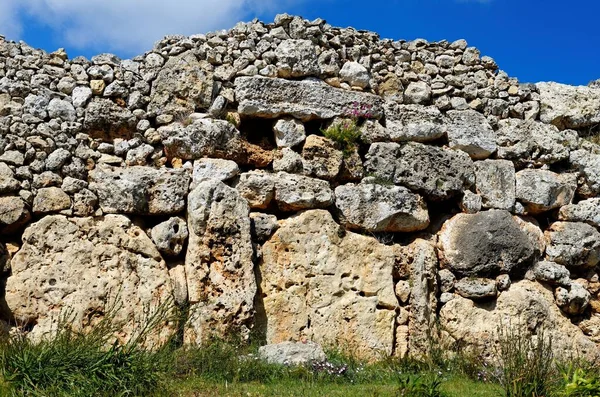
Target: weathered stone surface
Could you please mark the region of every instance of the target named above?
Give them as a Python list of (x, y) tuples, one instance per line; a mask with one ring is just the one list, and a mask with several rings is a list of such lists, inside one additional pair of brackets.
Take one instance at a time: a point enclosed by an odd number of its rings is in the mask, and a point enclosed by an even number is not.
[(298, 211), (306, 209), (325, 208), (334, 203), (334, 193), (327, 182), (317, 179), (280, 172), (276, 174), (275, 183), (275, 199), (280, 209), (284, 211)]
[(174, 214), (180, 212), (184, 209), (190, 178), (186, 170), (182, 169), (169, 169), (165, 168), (155, 169), (149, 167), (137, 166), (121, 168), (104, 165), (98, 165), (90, 174), (90, 190), (97, 194), (101, 209), (106, 213), (157, 214)]
[(507, 119), (499, 121), (499, 127), (496, 133), (496, 142), (498, 146), (497, 154), (498, 158), (514, 161), (518, 165), (536, 165), (551, 164), (568, 159), (570, 151), (576, 149), (579, 139), (577, 133), (571, 130), (560, 131), (555, 126), (532, 120)]
[(600, 194), (600, 154), (583, 149), (577, 150), (570, 152), (569, 161), (574, 168), (580, 172), (583, 177), (583, 186), (579, 187), (578, 193), (587, 198)]
[(498, 327), (502, 327), (505, 333), (510, 326), (513, 332), (525, 337), (536, 335), (543, 327), (545, 336), (551, 338), (553, 351), (556, 357), (570, 359), (575, 351), (583, 357), (594, 359), (597, 355), (598, 350), (595, 344), (585, 337), (581, 330), (568, 319), (554, 303), (552, 290), (538, 283), (524, 280), (512, 284), (509, 290), (502, 292), (496, 301), (487, 303), (475, 303), (471, 300), (457, 296), (442, 307), (440, 313), (440, 324), (448, 341), (467, 346), (469, 350), (480, 354), (484, 357), (497, 357)]
[(306, 137), (305, 128), (302, 122), (293, 118), (284, 118), (277, 121), (274, 126), (273, 129), (275, 133), (275, 139), (278, 147), (292, 147), (300, 144), (305, 141)]
[(0, 161), (0, 194), (10, 193), (16, 191), (20, 189), (20, 184), (18, 180), (14, 178), (14, 173), (8, 165)]
[(528, 237), (522, 231), (509, 212), (502, 210), (490, 210), (474, 214), (458, 214), (444, 224), (439, 235), (441, 261), (451, 270), (457, 274), (465, 276), (493, 275), (501, 272), (505, 273), (524, 270), (530, 265), (534, 254), (534, 249)]
[(600, 227), (600, 198), (593, 198), (591, 199), (583, 200), (576, 204), (569, 204), (560, 208), (559, 215), (559, 220), (578, 222), (585, 222), (595, 226)]
[(333, 181), (340, 172), (344, 158), (342, 151), (337, 148), (334, 142), (327, 138), (316, 135), (309, 135), (307, 138), (302, 150), (303, 166), (306, 175)]
[(432, 91), (430, 86), (426, 82), (420, 81), (412, 82), (409, 84), (404, 92), (404, 102), (408, 104), (426, 104), (430, 103)]
[(370, 112), (374, 118), (380, 118), (383, 113), (383, 100), (378, 96), (371, 94), (334, 88), (322, 82), (309, 80), (295, 81), (274, 78), (254, 77), (238, 77), (235, 82), (235, 95), (239, 103), (238, 112), (243, 115), (249, 116), (273, 118), (286, 115), (292, 116), (305, 121), (313, 119), (325, 119), (348, 115), (354, 102), (371, 106)]
[(233, 178), (239, 174), (240, 172), (239, 166), (234, 161), (221, 159), (204, 158), (194, 161), (193, 167), (192, 180), (190, 186), (191, 191), (201, 181), (208, 178), (216, 179), (221, 181), (225, 181)]
[(159, 251), (167, 255), (175, 256), (180, 254), (188, 237), (188, 230), (185, 220), (179, 217), (173, 217), (165, 221), (160, 223), (151, 229), (150, 235), (156, 246)]
[(474, 182), (474, 176), (473, 163), (469, 156), (463, 152), (440, 148), (417, 143), (410, 142), (404, 145), (393, 143), (375, 143), (370, 146), (365, 167), (367, 173), (381, 179), (403, 185), (424, 195), (433, 200), (444, 200), (459, 194), (468, 189)]
[(572, 128), (576, 129), (586, 127), (600, 123), (600, 92), (593, 88), (582, 86), (572, 86), (551, 82), (536, 83), (540, 93), (540, 121), (547, 123), (552, 124), (561, 129)]
[(184, 334), (184, 338), (187, 343), (197, 343), (207, 340), (211, 335), (223, 336), (238, 332), (247, 335), (254, 312), (254, 297), (256, 293), (256, 284), (252, 261), (253, 253), (251, 238), (251, 227), (248, 204), (236, 190), (217, 180), (212, 179), (201, 182), (190, 194), (188, 199), (187, 218), (189, 233), (188, 247), (185, 259), (185, 269), (190, 308), (190, 314)]
[(210, 157), (229, 158), (234, 153), (239, 151), (240, 143), (240, 133), (233, 125), (228, 122), (223, 120), (207, 119), (199, 119), (186, 126), (179, 124), (175, 124), (168, 127), (159, 128), (166, 155), (170, 157), (175, 157), (183, 159), (199, 159), (203, 157)]
[(249, 171), (249, 172), (241, 174), (238, 181), (235, 186), (241, 196), (247, 200), (251, 208), (256, 209), (266, 209), (269, 205), (275, 196), (275, 179), (273, 174), (262, 171)]
[(555, 296), (556, 304), (565, 312), (570, 315), (580, 315), (586, 310), (590, 302), (591, 296), (584, 286), (579, 283), (574, 281), (567, 288), (559, 287), (555, 290)]
[(128, 139), (132, 137), (137, 123), (135, 116), (128, 109), (120, 107), (111, 100), (100, 98), (93, 98), (86, 108), (83, 127), (90, 136), (110, 141), (115, 137)]
[(479, 212), (482, 208), (482, 200), (481, 196), (472, 192), (467, 190), (464, 194), (460, 201), (459, 205), (462, 211), (469, 214), (473, 214)]
[(5, 196), (7, 197), (0, 197), (0, 233), (10, 233), (22, 226), (31, 218), (30, 214), (25, 202), (19, 197)]
[(534, 257), (537, 259), (541, 258), (545, 252), (546, 246), (546, 238), (543, 231), (541, 229), (539, 224), (535, 218), (528, 216), (513, 216), (513, 218), (523, 232), (529, 240), (534, 250)]
[(516, 198), (524, 204), (527, 211), (532, 214), (538, 214), (565, 205), (570, 204), (574, 196), (576, 187), (576, 180), (571, 175), (557, 174), (551, 171), (532, 169), (525, 169), (516, 173)]
[(274, 215), (257, 212), (251, 212), (250, 215), (251, 224), (252, 236), (255, 241), (262, 242), (268, 240), (271, 236), (279, 227), (277, 217)]
[(273, 171), (278, 172), (282, 171), (289, 173), (302, 173), (303, 169), (303, 163), (301, 155), (297, 153), (293, 150), (289, 148), (283, 148), (280, 158), (275, 158), (273, 162)]
[(570, 269), (574, 270), (584, 268), (592, 268), (600, 262), (600, 233), (593, 227), (585, 223), (569, 222), (555, 222), (546, 230), (545, 234), (547, 241), (546, 253), (549, 260), (563, 265)]
[[(125, 341), (138, 331), (147, 309), (152, 313), (172, 300), (172, 289), (167, 268), (158, 251), (148, 236), (128, 219), (120, 215), (110, 215), (98, 218), (68, 218), (64, 216), (55, 215), (45, 217), (28, 227), (23, 235), (23, 245), (11, 261), (12, 275), (8, 278), (6, 288), (6, 302), (19, 324), (31, 326), (30, 337), (38, 339), (51, 333), (65, 316), (69, 316), (69, 324), (77, 330), (90, 330), (112, 307), (113, 324), (119, 325), (117, 339)], [(166, 323), (151, 333), (149, 342), (165, 341), (175, 329), (174, 324)]]
[(364, 66), (357, 62), (345, 62), (339, 73), (341, 81), (347, 83), (351, 86), (363, 88), (363, 89), (369, 87), (370, 77), (368, 70)]
[(347, 228), (358, 229), (373, 232), (411, 232), (425, 229), (429, 224), (429, 217), (426, 204), (420, 196), (401, 186), (391, 186), (376, 184), (361, 183), (357, 185), (353, 184), (341, 185), (335, 189), (336, 205)]
[(289, 39), (281, 42), (275, 50), (275, 55), (277, 59), (277, 71), (279, 76), (284, 78), (309, 76), (313, 75), (315, 76), (319, 74), (320, 70), (317, 59), (316, 46), (309, 40), (299, 40)]
[(69, 196), (58, 187), (48, 187), (39, 189), (34, 199), (33, 206), (33, 214), (41, 214), (61, 211), (71, 207), (71, 200)]
[[(392, 98), (387, 98), (384, 105), (386, 120), (386, 129), (372, 129), (369, 139), (370, 142), (383, 141), (408, 141), (425, 142), (434, 140), (440, 138), (446, 134), (447, 127), (444, 123), (444, 119), (438, 108), (433, 106), (429, 107), (421, 105), (405, 104), (399, 104)], [(377, 131), (382, 131), (382, 133), (377, 133)]]
[(148, 106), (148, 111), (157, 115), (168, 114), (186, 116), (192, 113), (198, 108), (208, 108), (211, 103), (214, 83), (212, 70), (212, 66), (207, 61), (199, 61), (190, 50), (180, 55), (168, 59), (158, 74), (152, 85), (151, 100)]
[(512, 162), (505, 160), (485, 160), (475, 162), (476, 189), (478, 194), (481, 196), (483, 208), (493, 208), (511, 210), (515, 202), (515, 168)]
[(540, 261), (535, 264), (531, 269), (534, 277), (537, 280), (568, 287), (571, 283), (569, 270), (564, 266), (554, 262), (548, 261)]
[(258, 354), (260, 358), (270, 363), (285, 365), (300, 365), (309, 364), (313, 362), (324, 362), (327, 358), (322, 348), (319, 344), (312, 342), (288, 342), (275, 343), (259, 347)]
[[(436, 335), (435, 327), (437, 306), (438, 286), (437, 271), (438, 267), (438, 257), (432, 244), (422, 239), (417, 239), (402, 251), (408, 264), (412, 286), (410, 296), (410, 311), (408, 325), (408, 333), (410, 337), (408, 343), (408, 352), (412, 357), (421, 358), (428, 357), (432, 347), (431, 341)], [(402, 343), (402, 339), (396, 339), (398, 353), (398, 344)]]
[(476, 300), (481, 299), (495, 298), (497, 294), (497, 290), (496, 281), (491, 279), (470, 277), (458, 280), (455, 285), (456, 293), (463, 297)]
[(288, 341), (312, 340), (325, 346), (349, 346), (359, 356), (372, 359), (383, 353), (392, 354), (395, 329), (395, 311), (399, 304), (394, 293), (392, 274), (395, 261), (393, 248), (378, 243), (375, 239), (344, 231), (332, 218), (328, 211), (314, 210), (305, 212), (284, 221), (279, 229), (268, 242), (263, 245), (263, 258), (260, 264), (262, 298), (264, 307), (267, 344)]
[(447, 113), (450, 122), (447, 126), (447, 133), (450, 147), (454, 149), (459, 149), (464, 151), (470, 155), (473, 159), (485, 159), (495, 152), (497, 148), (496, 141), (496, 134), (485, 117), (480, 113), (473, 110), (452, 110)]

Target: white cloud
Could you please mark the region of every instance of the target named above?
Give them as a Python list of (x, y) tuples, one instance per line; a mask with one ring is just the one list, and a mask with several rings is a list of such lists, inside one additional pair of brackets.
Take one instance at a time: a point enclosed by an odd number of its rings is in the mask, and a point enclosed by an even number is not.
[(280, 1), (276, 0), (0, 0), (0, 33), (16, 39), (24, 27), (18, 22), (26, 14), (35, 21), (50, 26), (68, 44), (81, 48), (117, 50), (133, 54), (140, 53), (150, 48), (155, 41), (168, 34), (183, 34), (187, 35), (231, 27), (238, 21), (267, 10), (281, 10), (295, 0)]

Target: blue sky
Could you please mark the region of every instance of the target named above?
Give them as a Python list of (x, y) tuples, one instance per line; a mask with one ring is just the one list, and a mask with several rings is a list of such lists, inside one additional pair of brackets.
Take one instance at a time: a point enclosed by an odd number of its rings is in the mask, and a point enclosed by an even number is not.
[(113, 52), (125, 58), (142, 53), (151, 48), (153, 42), (167, 34), (179, 33), (183, 34), (204, 33), (212, 30), (232, 27), (239, 20), (251, 20), (254, 16), (270, 23), (276, 13), (285, 12), (311, 19), (322, 17), (334, 26), (348, 26), (375, 31), (385, 38), (404, 39), (453, 40), (463, 38), (497, 61), (501, 69), (525, 82), (547, 81), (551, 80), (571, 84), (585, 84), (600, 77), (600, 29), (598, 25), (600, 3), (595, 0), (572, 0), (570, 2), (551, 0), (269, 0), (0, 0), (0, 33), (13, 40), (23, 40), (35, 47), (51, 51), (64, 46), (70, 57), (81, 55), (89, 57), (100, 52)]

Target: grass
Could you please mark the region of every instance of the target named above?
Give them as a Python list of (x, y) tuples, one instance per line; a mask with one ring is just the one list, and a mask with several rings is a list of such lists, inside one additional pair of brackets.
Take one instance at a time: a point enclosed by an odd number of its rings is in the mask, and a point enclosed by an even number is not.
[(182, 346), (174, 340), (157, 349), (142, 349), (144, 337), (161, 324), (160, 317), (124, 344), (111, 343), (115, 329), (108, 316), (89, 333), (78, 332), (62, 325), (52, 339), (34, 342), (21, 335), (13, 335), (0, 343), (0, 396), (32, 396), (36, 397), (99, 396), (331, 396), (477, 397), (500, 396), (595, 396), (600, 388), (600, 371), (597, 366), (582, 362), (573, 362), (566, 366), (556, 365), (551, 354), (551, 343), (542, 336), (534, 343), (514, 332), (504, 332), (500, 337), (499, 367), (490, 367), (476, 357), (458, 353), (451, 359), (444, 359), (439, 353), (421, 361), (405, 358), (388, 357), (376, 362), (366, 362), (339, 351), (328, 351), (328, 360), (300, 366), (286, 366), (268, 363), (258, 358), (257, 346), (245, 341), (212, 339), (203, 346)]

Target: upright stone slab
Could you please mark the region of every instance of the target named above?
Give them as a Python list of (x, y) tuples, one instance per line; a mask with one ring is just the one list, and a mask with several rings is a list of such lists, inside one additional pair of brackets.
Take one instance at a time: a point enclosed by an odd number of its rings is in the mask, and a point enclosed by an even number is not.
[(19, 324), (30, 328), (29, 337), (36, 339), (52, 335), (60, 321), (66, 318), (75, 330), (89, 331), (108, 314), (114, 317), (111, 321), (120, 330), (114, 336), (123, 343), (136, 334), (154, 312), (165, 311), (164, 324), (151, 331), (148, 344), (165, 342), (175, 330), (175, 324), (167, 320), (172, 314), (173, 290), (166, 265), (159, 252), (149, 237), (126, 217), (121, 215), (109, 215), (97, 218), (68, 218), (59, 214), (45, 217), (28, 227), (23, 235), (23, 245), (11, 261), (12, 273), (6, 284), (6, 303)]
[(184, 333), (186, 343), (202, 343), (212, 336), (223, 337), (236, 334), (244, 336), (248, 334), (254, 314), (254, 299), (256, 292), (251, 234), (251, 225), (248, 202), (240, 196), (238, 191), (217, 180), (211, 179), (200, 182), (188, 197), (187, 218), (189, 233), (188, 247), (185, 259), (185, 270), (187, 281), (189, 316)]
[(283, 222), (280, 228), (263, 247), (263, 256), (260, 265), (262, 300), (265, 318), (262, 325), (266, 330), (267, 344), (288, 341), (313, 340), (325, 346), (344, 346), (361, 357), (373, 359), (393, 352), (396, 312), (398, 306), (392, 275), (395, 259), (393, 247), (382, 245), (372, 238), (344, 231), (332, 218), (328, 211), (314, 210), (304, 212)]

